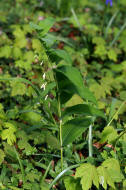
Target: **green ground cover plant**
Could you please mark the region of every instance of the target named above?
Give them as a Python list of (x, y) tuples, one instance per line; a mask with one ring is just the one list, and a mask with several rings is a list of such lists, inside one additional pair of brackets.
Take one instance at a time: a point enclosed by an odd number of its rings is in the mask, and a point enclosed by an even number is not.
[(6, 1), (0, 0), (0, 189), (7, 190), (16, 190), (20, 189), (25, 190), (88, 190), (126, 190), (126, 120), (125, 116), (126, 110), (126, 58), (125, 54), (126, 48), (125, 42), (126, 32), (125, 10), (126, 4), (124, 0), (116, 1), (82, 0), (76, 1), (56, 0), (58, 1), (42, 0), (44, 1), (34, 0), (29, 1), (25, 0)]

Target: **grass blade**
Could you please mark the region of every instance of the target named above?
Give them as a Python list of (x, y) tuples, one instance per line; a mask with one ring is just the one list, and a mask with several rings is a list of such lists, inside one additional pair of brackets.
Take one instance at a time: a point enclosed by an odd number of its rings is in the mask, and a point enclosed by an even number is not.
[(121, 34), (125, 28), (126, 26), (126, 22), (125, 22), (118, 33), (117, 34), (113, 40), (110, 44), (109, 47), (112, 47), (118, 39)]
[(23, 184), (25, 184), (25, 174), (23, 166), (21, 162), (21, 160), (17, 151), (15, 147), (14, 148), (14, 149), (17, 159), (19, 163), (22, 175)]
[(116, 17), (119, 11), (116, 11), (115, 13), (111, 18), (106, 28), (105, 33), (105, 40), (107, 37), (108, 31)]
[(75, 12), (73, 8), (71, 8), (71, 11), (73, 15), (75, 22), (76, 20), (77, 25), (81, 32), (82, 30), (82, 29), (79, 21)]
[(46, 170), (44, 175), (40, 181), (40, 186), (42, 187), (43, 184), (45, 180), (51, 166), (52, 162), (52, 159), (48, 166)]
[(64, 174), (70, 170), (75, 168), (79, 166), (81, 166), (79, 165), (83, 163), (81, 163), (79, 164), (73, 165), (65, 169), (60, 173), (59, 174), (52, 182), (49, 187), (49, 190), (53, 187), (53, 186)]
[(107, 126), (111, 126), (110, 125), (115, 118), (119, 113), (121, 109), (126, 103), (126, 101), (123, 101), (119, 108), (115, 113), (112, 118), (107, 125)]

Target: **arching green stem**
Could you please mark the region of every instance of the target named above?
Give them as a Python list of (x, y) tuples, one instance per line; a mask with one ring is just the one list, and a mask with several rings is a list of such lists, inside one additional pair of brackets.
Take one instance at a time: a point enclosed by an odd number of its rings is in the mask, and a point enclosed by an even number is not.
[(89, 137), (88, 141), (89, 147), (89, 157), (92, 157), (93, 155), (93, 151), (92, 138), (92, 123), (89, 127)]

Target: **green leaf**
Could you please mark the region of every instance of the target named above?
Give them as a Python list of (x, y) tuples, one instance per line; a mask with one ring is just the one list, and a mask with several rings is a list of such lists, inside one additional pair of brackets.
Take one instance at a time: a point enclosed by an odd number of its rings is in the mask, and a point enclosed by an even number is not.
[(0, 151), (0, 166), (4, 160), (5, 154), (3, 150), (1, 148)]
[(77, 118), (73, 119), (67, 122), (62, 126), (63, 142), (63, 146), (65, 146), (70, 143), (74, 141), (77, 137), (81, 136), (82, 133), (88, 128), (91, 123), (91, 120), (86, 118), (87, 119), (81, 118)]
[(55, 22), (55, 19), (51, 17), (49, 17), (39, 22), (39, 25), (37, 25), (31, 22), (30, 24), (32, 28), (33, 28), (40, 31), (42, 30), (43, 31), (39, 34), (42, 36), (44, 36), (47, 32), (48, 34), (48, 32)]
[(19, 140), (18, 141), (18, 145), (19, 149), (23, 150), (23, 153), (27, 154), (25, 155), (30, 155), (36, 151), (36, 149), (33, 145), (32, 147), (29, 142), (28, 143), (29, 137), (24, 131), (20, 130), (21, 131), (17, 131), (16, 136)]
[(115, 170), (120, 172), (120, 166), (118, 160), (117, 160), (113, 158), (110, 158), (106, 160), (102, 163), (102, 167), (103, 166), (106, 168), (111, 169), (115, 169)]
[(44, 131), (39, 132), (41, 131), (35, 131), (31, 133), (29, 137), (29, 139), (33, 140), (35, 145), (45, 143), (45, 141), (46, 133), (48, 132)]
[(32, 84), (33, 83), (28, 80), (24, 78), (12, 77), (14, 78), (8, 78), (0, 77), (0, 81), (13, 81), (25, 83), (31, 85), (36, 92), (38, 96), (40, 93), (39, 89), (34, 85)]
[(82, 188), (80, 184), (80, 180), (73, 178), (75, 177), (69, 176), (67, 177), (65, 177), (64, 182), (66, 190), (82, 190)]
[(32, 66), (31, 63), (33, 63), (26, 60), (24, 60), (18, 59), (20, 60), (16, 60), (15, 63), (16, 67), (22, 68), (23, 69), (27, 71), (31, 70)]
[(23, 189), (31, 190), (32, 188), (32, 184), (28, 182), (25, 182), (23, 185)]
[(27, 174), (25, 177), (25, 179), (31, 182), (34, 182), (35, 180), (39, 180), (40, 176), (38, 176), (38, 172), (37, 174), (35, 170), (33, 170), (28, 173)]
[[(88, 88), (84, 86), (83, 80), (81, 75), (79, 71), (75, 68), (71, 66), (61, 66), (63, 67), (59, 67), (53, 71), (55, 71), (55, 72), (60, 74), (61, 72), (68, 80), (65, 82), (68, 83), (68, 93), (70, 93), (69, 90), (70, 92), (72, 87), (73, 93), (72, 95), (76, 93), (77, 94), (81, 96), (79, 97), (81, 97), (92, 102), (96, 104), (96, 100), (94, 96), (89, 90)], [(58, 77), (57, 80), (57, 82), (60, 82), (62, 81), (58, 81)], [(72, 84), (69, 84), (69, 80), (71, 83)], [(69, 85), (73, 84), (71, 85), (73, 85), (73, 87)], [(65, 86), (61, 87), (64, 88), (64, 87)]]
[(105, 41), (102, 37), (98, 37), (97, 36), (93, 37), (92, 43), (93, 42), (94, 44), (101, 45), (105, 45), (106, 42)]
[(107, 128), (106, 126), (102, 132), (102, 134), (100, 142), (103, 143), (107, 141), (110, 143), (114, 142), (114, 139), (115, 141), (118, 136), (117, 131), (111, 126), (107, 126)]
[(65, 50), (61, 50), (57, 49), (56, 51), (55, 49), (55, 54), (64, 60), (65, 60), (65, 62), (71, 65), (72, 65), (72, 60), (70, 56)]
[(20, 140), (19, 139), (18, 144), (19, 149), (24, 150), (22, 151), (26, 153), (26, 155), (30, 155), (35, 152), (33, 151), (35, 150), (34, 147), (31, 146), (28, 142), (29, 141), (24, 140)]
[(106, 168), (102, 166), (99, 166), (97, 169), (98, 174), (99, 178), (99, 182), (105, 190), (107, 189), (107, 184), (115, 189), (115, 186), (113, 181)]
[(94, 54), (98, 57), (100, 57), (104, 60), (106, 56), (107, 52), (107, 51), (106, 47), (102, 44), (99, 44), (101, 45), (97, 45), (95, 48), (95, 50)]
[(114, 159), (115, 158), (111, 158), (106, 160), (102, 163), (102, 166), (106, 168), (109, 175), (113, 181), (114, 182), (121, 182), (124, 177), (123, 176), (120, 170), (120, 166), (118, 160)]
[(123, 182), (123, 187), (126, 188), (126, 178)]
[(80, 95), (74, 94), (68, 102), (66, 102), (65, 107), (69, 107), (79, 104), (83, 104), (84, 102), (84, 100), (79, 96)]
[(113, 181), (117, 183), (122, 182), (122, 181), (124, 178), (123, 174), (119, 171), (116, 170), (112, 168), (111, 169), (107, 169), (109, 174), (109, 176), (112, 176), (110, 177), (114, 180)]
[(120, 170), (120, 166), (118, 160), (114, 159), (115, 158), (111, 158), (106, 160), (102, 163), (102, 165), (97, 168), (98, 173), (99, 177), (99, 183), (102, 185), (104, 189), (107, 189), (107, 184), (113, 188), (114, 190), (115, 188), (114, 182), (121, 182), (124, 178), (124, 176), (122, 174)]
[(48, 190), (49, 188), (49, 184), (45, 182), (43, 184), (42, 182), (41, 189), (42, 190)]
[(40, 188), (39, 183), (33, 182), (35, 183), (31, 183), (34, 184), (32, 186), (32, 190), (40, 190)]
[(12, 81), (11, 84), (12, 89), (11, 94), (11, 96), (22, 95), (26, 94), (26, 88), (25, 84), (15, 81)]
[(15, 29), (13, 32), (14, 37), (15, 35), (15, 42), (14, 46), (20, 48), (25, 48), (27, 44), (27, 40), (25, 34), (25, 33), (20, 27), (16, 25), (15, 27), (14, 25)]
[(42, 38), (41, 39), (45, 42), (47, 46), (51, 47), (57, 40), (57, 37), (49, 33), (47, 35)]
[(31, 65), (34, 60), (34, 55), (33, 51), (27, 51), (23, 56), (24, 61), (25, 61), (27, 62)]
[(102, 79), (100, 81), (100, 85), (101, 85), (103, 89), (106, 94), (111, 95), (111, 91), (112, 89), (111, 85), (112, 85), (114, 79), (112, 78), (114, 77), (109, 76), (111, 77), (108, 76), (106, 77), (102, 77)]
[(4, 150), (4, 151), (8, 158), (14, 161), (17, 161), (17, 159), (13, 146), (12, 146), (7, 143), (3, 142)]
[(13, 51), (12, 54), (13, 52), (13, 57), (17, 59), (17, 58), (21, 58), (22, 56), (22, 52), (20, 48), (18, 47), (13, 47)]
[(98, 189), (99, 187), (99, 180), (97, 171), (95, 166), (94, 166), (90, 164), (86, 163), (87, 164), (83, 164), (79, 167), (77, 169), (75, 174), (75, 178), (79, 178), (77, 177), (81, 178), (82, 189), (84, 190), (88, 190), (92, 187), (93, 183)]
[(45, 139), (47, 143), (51, 148), (56, 149), (60, 149), (60, 144), (57, 138), (50, 133), (48, 132), (46, 135), (46, 139)]
[(42, 46), (40, 40), (36, 39), (33, 38), (32, 41), (32, 48), (38, 52), (42, 50)]
[(63, 104), (67, 102), (67, 101), (71, 99), (71, 97), (75, 94), (77, 94), (75, 87), (71, 81), (61, 73), (60, 72), (56, 72), (56, 78), (58, 85), (59, 92), (60, 96), (60, 100), (61, 104)]
[(120, 94), (120, 99), (122, 100), (126, 100), (126, 91), (121, 91)]
[(12, 48), (10, 46), (6, 45), (0, 48), (0, 58), (5, 57), (5, 58), (9, 58), (11, 56)]
[(77, 114), (81, 114), (86, 116), (90, 116), (101, 117), (105, 118), (104, 112), (103, 114), (101, 111), (94, 107), (90, 105), (84, 104), (80, 104), (70, 107), (66, 108), (64, 112), (62, 112), (63, 117), (64, 116), (66, 115)]
[(56, 36), (49, 33), (47, 33), (46, 36), (45, 35), (42, 39), (41, 37), (42, 41), (44, 41), (45, 42), (47, 46), (51, 47), (56, 41), (60, 41), (65, 43), (68, 44), (68, 45), (73, 47), (73, 44), (69, 42), (69, 39), (61, 37), (56, 35)]
[(14, 133), (16, 132), (16, 128), (13, 124), (6, 122), (5, 124), (4, 122), (4, 127), (9, 128), (4, 130), (3, 130), (1, 134), (1, 136), (3, 140), (7, 140), (7, 142), (10, 146), (11, 145), (15, 142), (16, 142), (16, 137)]
[(29, 23), (31, 27), (32, 28), (36, 30), (41, 30), (41, 27), (39, 25), (35, 24), (32, 22)]
[[(40, 114), (36, 113), (31, 110), (30, 112), (30, 109), (28, 113), (26, 109), (26, 113), (23, 113), (22, 113), (20, 117), (22, 118), (20, 119), (24, 119), (22, 120), (26, 121), (31, 124), (36, 124), (42, 120), (40, 119), (42, 119)], [(23, 111), (25, 112), (25, 110)]]
[(107, 51), (109, 52), (107, 53), (110, 60), (117, 61), (117, 53), (113, 50), (115, 49), (111, 49)]
[(100, 85), (97, 83), (93, 83), (90, 87), (90, 89), (94, 94), (97, 100), (101, 98), (105, 98), (106, 96), (105, 90), (102, 85)]

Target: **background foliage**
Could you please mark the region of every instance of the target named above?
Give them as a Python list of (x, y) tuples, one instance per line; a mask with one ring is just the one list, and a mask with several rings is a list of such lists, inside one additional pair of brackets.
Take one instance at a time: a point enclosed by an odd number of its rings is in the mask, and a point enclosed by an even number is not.
[[(126, 108), (126, 58), (125, 54), (126, 50), (126, 26), (125, 15), (126, 4), (125, 0), (113, 1), (113, 7), (106, 6), (105, 1), (93, 0), (76, 1), (72, 0), (69, 1), (63, 0), (52, 1), (48, 0), (33, 0), (29, 1), (25, 0), (5, 0), (1, 0), (0, 3), (0, 173), (0, 188), (8, 190), (27, 189), (31, 190), (58, 189), (74, 190), (103, 189), (126, 189), (126, 120), (125, 116)], [(61, 169), (62, 154), (60, 154), (63, 148), (63, 164)], [(62, 127), (62, 139), (60, 139), (60, 127)], [(88, 129), (92, 124), (92, 134)], [(64, 173), (60, 173), (62, 169)], [(90, 157), (90, 150), (92, 153)]]

